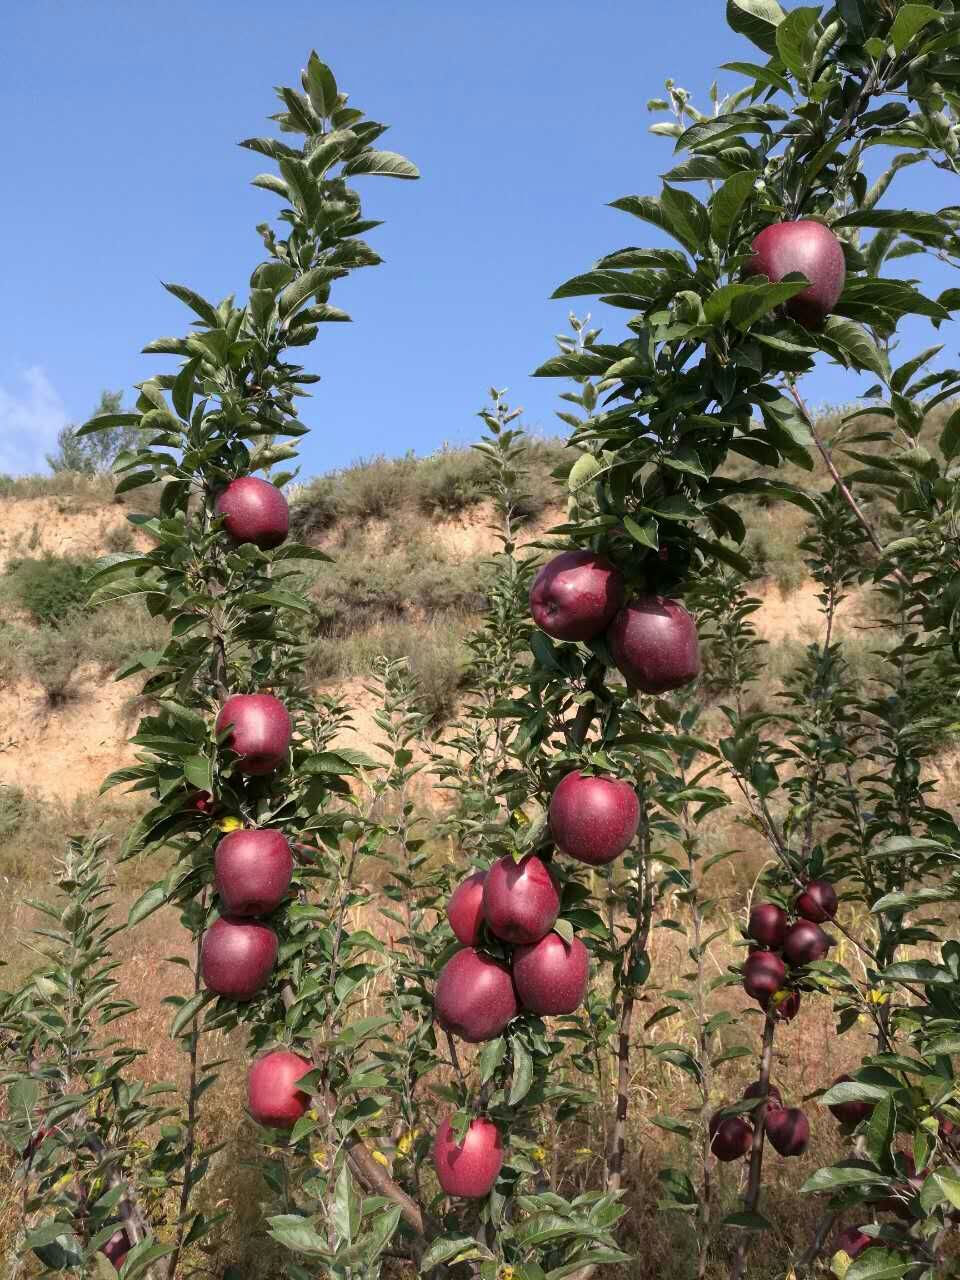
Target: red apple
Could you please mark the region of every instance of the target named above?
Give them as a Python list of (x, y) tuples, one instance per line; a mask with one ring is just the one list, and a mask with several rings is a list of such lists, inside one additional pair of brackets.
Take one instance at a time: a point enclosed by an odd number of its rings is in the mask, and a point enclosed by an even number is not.
[[(742, 1095), (743, 1099), (763, 1097), (761, 1082), (758, 1080), (748, 1086), (744, 1091)], [(767, 1095), (768, 1101), (782, 1107), (782, 1096), (778, 1088), (774, 1085), (768, 1083), (767, 1090)]]
[(263, 550), (274, 549), (286, 539), (289, 529), (289, 508), (286, 500), (278, 488), (267, 480), (252, 476), (244, 476), (231, 481), (216, 499), (216, 513), (224, 518), (224, 529), (236, 543), (253, 543)]
[(833, 919), (837, 913), (838, 901), (836, 891), (831, 883), (823, 879), (810, 881), (803, 892), (797, 898), (795, 906), (798, 915), (811, 922), (821, 924)]
[(275, 910), (287, 893), (293, 870), (293, 861), (289, 843), (280, 832), (272, 829), (239, 829), (228, 834), (218, 843), (214, 858), (216, 887), (226, 914), (233, 916), (254, 916), (265, 915)]
[[(842, 1124), (849, 1127), (854, 1127), (870, 1116), (874, 1110), (875, 1104), (865, 1100), (852, 1100), (844, 1102), (829, 1104), (828, 1108), (835, 1118)], [(833, 1082), (834, 1085), (851, 1081), (851, 1077), (847, 1075), (842, 1075)]]
[(768, 1103), (765, 1120), (766, 1135), (772, 1146), (781, 1156), (790, 1157), (801, 1155), (806, 1149), (810, 1136), (809, 1120), (800, 1108), (771, 1107)]
[(479, 939), (480, 929), (484, 919), (483, 908), (484, 883), (487, 874), (479, 871), (465, 878), (451, 896), (447, 905), (447, 918), (456, 937), (464, 946), (475, 946)]
[(194, 790), (188, 794), (185, 803), (185, 807), (193, 809), (208, 816), (212, 816), (220, 809), (220, 805), (215, 801), (211, 793), (206, 790)]
[(629, 782), (602, 776), (589, 776), (573, 770), (564, 777), (554, 791), (549, 806), (549, 824), (553, 838), (561, 851), (589, 865), (604, 865), (619, 857), (629, 846), (635, 837), (639, 823), (640, 809), (636, 792)]
[(521, 1004), (525, 1009), (542, 1016), (550, 1016), (572, 1013), (580, 1006), (586, 993), (589, 971), (589, 951), (575, 936), (568, 945), (557, 933), (549, 933), (535, 944), (516, 947), (513, 958), (513, 978)]
[(786, 974), (785, 966), (780, 957), (770, 951), (758, 951), (749, 955), (744, 964), (743, 986), (748, 995), (762, 1003), (779, 990), (784, 981)]
[(256, 1059), (249, 1069), (247, 1079), (247, 1096), (249, 1113), (256, 1122), (267, 1127), (289, 1129), (303, 1116), (310, 1106), (309, 1095), (297, 1088), (298, 1081), (313, 1069), (313, 1063), (290, 1050), (275, 1050)]
[(623, 602), (623, 580), (621, 574), (609, 561), (589, 551), (572, 550), (558, 556), (542, 567), (532, 585), (529, 598), (532, 615), (537, 626), (554, 638), (570, 641), (584, 641), (592, 639), (604, 631)]
[(99, 1252), (103, 1254), (112, 1264), (119, 1271), (132, 1247), (132, 1243), (125, 1229), (121, 1227), (101, 1246)]
[(753, 241), (753, 256), (745, 267), (746, 274), (766, 276), (771, 282), (778, 282), (791, 273), (801, 273), (810, 281), (809, 286), (785, 302), (785, 310), (794, 320), (808, 328), (819, 328), (841, 297), (845, 281), (845, 261), (841, 242), (835, 234), (821, 223), (809, 219), (774, 224), (764, 229)]
[(485, 1117), (476, 1117), (471, 1121), (461, 1145), (456, 1143), (453, 1129), (448, 1117), (442, 1121), (437, 1131), (433, 1148), (433, 1163), (441, 1186), (446, 1195), (471, 1199), (484, 1198), (490, 1193), (499, 1175), (503, 1162), (503, 1148), (500, 1132), (496, 1125)]
[(731, 1162), (747, 1155), (751, 1149), (754, 1131), (749, 1121), (740, 1115), (724, 1115), (717, 1113), (712, 1118), (709, 1126), (711, 1137), (710, 1149), (720, 1162)]
[(555, 882), (547, 865), (534, 854), (527, 854), (518, 862), (508, 855), (495, 862), (487, 873), (483, 891), (483, 915), (489, 928), (497, 937), (514, 944), (529, 944), (539, 941), (551, 930), (560, 910), (560, 896)]
[(832, 944), (830, 937), (817, 925), (807, 920), (799, 920), (789, 927), (786, 932), (783, 945), (783, 956), (790, 965), (796, 967), (812, 963), (823, 958)]
[[(877, 1242), (868, 1237), (858, 1227), (848, 1227), (838, 1233), (830, 1245), (829, 1255), (831, 1259), (839, 1252), (843, 1252), (852, 1261), (868, 1248)], [(831, 1274), (838, 1275), (837, 1271)]]
[(477, 1043), (496, 1038), (518, 1013), (518, 1004), (510, 972), (503, 965), (473, 948), (465, 948), (454, 955), (442, 969), (436, 985), (434, 1004), (436, 1018), (442, 1028), (470, 1043)]
[(753, 906), (750, 913), (747, 934), (752, 939), (763, 946), (778, 949), (782, 944), (788, 921), (787, 913), (774, 903), (764, 902)]
[(292, 731), (291, 720), (282, 702), (268, 694), (231, 695), (223, 705), (216, 721), (216, 731), (218, 735), (232, 725), (232, 730), (222, 745), (237, 753), (240, 758), (237, 766), (240, 772), (250, 775), (263, 775), (275, 771), (285, 759), (290, 743)]
[(613, 661), (624, 676), (629, 687), (648, 694), (661, 694), (688, 684), (700, 673), (700, 657), (696, 623), (684, 607), (674, 600), (658, 596), (641, 596), (633, 599), (616, 615), (606, 635)]
[(275, 966), (278, 952), (278, 939), (273, 930), (258, 922), (238, 918), (220, 917), (204, 933), (201, 949), (201, 969), (205, 986), (216, 994), (238, 1000), (248, 1000), (266, 985)]
[(801, 1002), (801, 995), (799, 991), (786, 988), (781, 988), (766, 1000), (759, 1001), (764, 1009), (770, 1009), (775, 1020), (781, 1022), (791, 1022), (798, 1014)]

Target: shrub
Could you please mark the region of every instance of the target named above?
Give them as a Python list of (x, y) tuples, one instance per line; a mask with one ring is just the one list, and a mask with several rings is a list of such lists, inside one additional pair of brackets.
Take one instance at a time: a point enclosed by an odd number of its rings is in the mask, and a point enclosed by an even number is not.
[(43, 558), (26, 558), (10, 560), (5, 572), (9, 592), (20, 606), (29, 612), (39, 624), (57, 626), (73, 615), (86, 608), (87, 596), (86, 580), (89, 575), (92, 561), (46, 554)]

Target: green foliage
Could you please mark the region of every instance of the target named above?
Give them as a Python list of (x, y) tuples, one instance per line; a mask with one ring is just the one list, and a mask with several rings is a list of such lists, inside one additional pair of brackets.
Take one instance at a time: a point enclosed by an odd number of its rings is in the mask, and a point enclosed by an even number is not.
[(93, 561), (47, 554), (40, 558), (17, 558), (9, 561), (4, 572), (6, 590), (19, 607), (29, 612), (35, 621), (45, 626), (60, 626), (87, 607), (87, 583)]

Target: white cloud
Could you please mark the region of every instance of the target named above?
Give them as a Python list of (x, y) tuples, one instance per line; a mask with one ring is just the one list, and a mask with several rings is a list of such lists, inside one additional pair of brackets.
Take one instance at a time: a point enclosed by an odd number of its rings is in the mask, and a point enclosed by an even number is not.
[(24, 387), (20, 395), (0, 385), (0, 473), (21, 474), (46, 470), (45, 455), (54, 450), (58, 433), (68, 420), (66, 408), (42, 367), (33, 366), (23, 371), (16, 385)]

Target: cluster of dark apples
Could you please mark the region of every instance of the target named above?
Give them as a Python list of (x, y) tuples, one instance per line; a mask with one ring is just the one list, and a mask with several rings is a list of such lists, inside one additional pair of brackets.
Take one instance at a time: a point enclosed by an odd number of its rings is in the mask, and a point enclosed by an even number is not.
[(750, 913), (747, 934), (753, 944), (743, 967), (743, 989), (766, 1010), (770, 1009), (779, 1021), (790, 1021), (798, 1013), (801, 993), (788, 985), (788, 968), (795, 970), (822, 959), (832, 944), (832, 939), (819, 926), (835, 917), (838, 903), (836, 892), (828, 880), (811, 880), (796, 899), (794, 906), (797, 919), (792, 922), (784, 909), (771, 901), (755, 904)]
[[(806, 1150), (810, 1136), (809, 1122), (804, 1112), (798, 1107), (784, 1107), (781, 1092), (773, 1085), (767, 1085), (764, 1130), (766, 1138), (780, 1155), (786, 1157), (799, 1156)], [(752, 1148), (755, 1132), (754, 1125), (747, 1114), (727, 1113), (722, 1109), (711, 1117), (709, 1125), (711, 1151), (720, 1162), (732, 1162), (749, 1154)], [(757, 1080), (744, 1091), (743, 1101), (763, 1097), (763, 1085)]]

